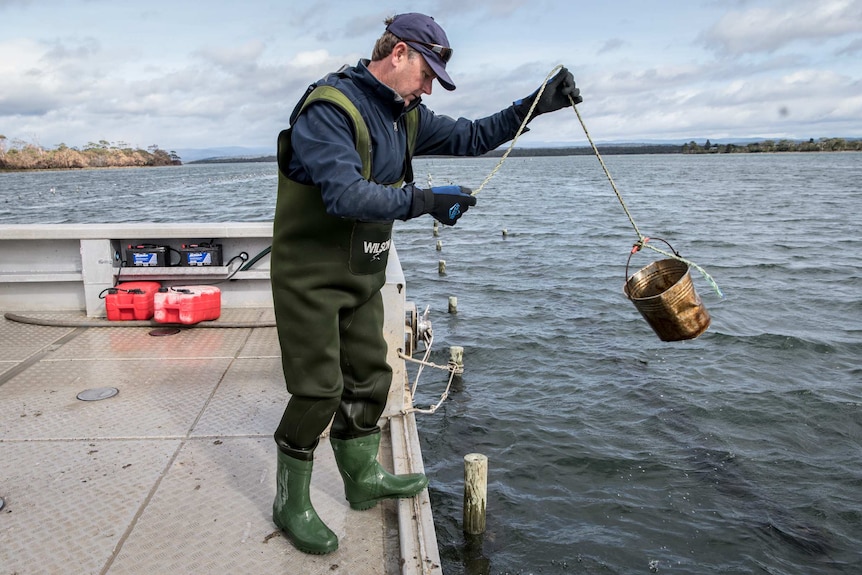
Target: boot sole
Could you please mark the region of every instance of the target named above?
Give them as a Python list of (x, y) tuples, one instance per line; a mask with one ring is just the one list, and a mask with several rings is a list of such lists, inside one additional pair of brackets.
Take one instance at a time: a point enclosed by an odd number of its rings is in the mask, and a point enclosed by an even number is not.
[(409, 499), (415, 497), (427, 487), (427, 485), (414, 493), (410, 494), (404, 494), (383, 496), (374, 499), (357, 502), (348, 501), (351, 509), (361, 511), (370, 509), (376, 506), (378, 502), (390, 499)]
[(338, 542), (336, 539), (334, 546), (331, 548), (318, 548), (309, 546), (297, 538), (288, 530), (279, 524), (280, 523), (273, 521), (276, 525), (297, 550), (307, 554), (318, 555), (325, 555), (333, 552), (338, 549)]

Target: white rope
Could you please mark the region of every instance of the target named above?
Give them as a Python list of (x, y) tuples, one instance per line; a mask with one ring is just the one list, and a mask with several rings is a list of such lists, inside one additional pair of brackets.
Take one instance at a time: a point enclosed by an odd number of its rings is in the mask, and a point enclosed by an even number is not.
[[(417, 413), (433, 414), (443, 403), (448, 397), (451, 386), (455, 375), (462, 371), (456, 364), (450, 363), (444, 366), (427, 361), (430, 355), (433, 338), (430, 338), (427, 343), (426, 351), (422, 360), (418, 360), (406, 355), (399, 351), (398, 356), (405, 361), (415, 363), (420, 365), (415, 378), (411, 391), (410, 399), (411, 407), (402, 410), (402, 414)], [(417, 408), (413, 405), (420, 375), (425, 366), (450, 372), (449, 378), (445, 389), (436, 404), (426, 409)]]
[[(415, 394), (418, 386), (419, 378), (425, 366), (428, 365), (428, 359), (429, 359), (433, 342), (433, 335), (427, 338), (425, 342), (426, 346), (425, 354), (422, 361), (418, 362), (420, 366), (417, 371), (411, 391), (411, 401)], [(409, 361), (416, 361), (410, 356)], [(409, 358), (404, 355), (405, 360)]]
[[(720, 298), (724, 297), (721, 290), (713, 278), (699, 265), (676, 254), (670, 254), (655, 247), (647, 244), (647, 238), (641, 233), (621, 195), (595, 144), (573, 99), (569, 95), (569, 100), (594, 153), (635, 232), (638, 237), (638, 244), (687, 264), (699, 271)], [(514, 147), (518, 138), (523, 132), (548, 82), (553, 75), (563, 68), (562, 64), (558, 65), (549, 72), (539, 90), (528, 112), (507, 149), (494, 168), (476, 190), (471, 193), (476, 196), (500, 169)]]
[[(426, 351), (422, 360), (417, 360), (398, 351), (398, 356), (403, 360), (419, 364), (419, 368), (410, 391), (411, 407), (404, 409), (401, 413), (420, 413), (433, 414), (447, 398), (455, 375), (463, 372), (463, 368), (453, 363), (442, 366), (428, 361), (433, 341), (433, 336), (426, 341)], [(426, 409), (417, 408), (413, 405), (419, 378), (425, 366), (450, 372), (449, 378), (445, 389), (436, 404)], [(483, 182), (472, 193), (475, 197), (498, 172), (514, 147), (518, 139), (526, 128), (528, 121), (539, 101), (549, 81), (554, 74), (563, 68), (561, 64), (551, 70), (540, 87), (526, 115), (509, 146), (492, 171), (488, 174)], [(431, 186), (432, 177), (429, 172), (427, 185)]]
[(517, 131), (509, 146), (495, 167), (488, 175), (478, 188), (473, 191), (472, 195), (477, 195), (484, 187), (496, 174), (499, 170), (516, 144), (517, 140), (526, 128), (527, 124), (545, 89), (549, 81), (554, 74), (563, 68), (563, 65), (557, 65), (549, 73), (540, 87), (529, 110)]

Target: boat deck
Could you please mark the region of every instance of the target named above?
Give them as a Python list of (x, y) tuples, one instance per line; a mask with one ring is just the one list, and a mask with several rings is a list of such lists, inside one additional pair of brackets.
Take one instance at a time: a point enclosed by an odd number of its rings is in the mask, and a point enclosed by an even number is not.
[[(441, 573), (427, 490), (412, 500), (387, 501), (366, 512), (349, 509), (328, 441), (322, 440), (315, 459), (312, 499), (320, 516), (339, 537), (340, 549), (324, 557), (298, 553), (270, 520), (275, 487), (276, 448), (272, 436), (289, 396), (285, 388), (271, 309), (226, 309), (218, 320), (162, 336), (149, 322), (111, 322), (87, 319), (81, 312), (19, 314), (40, 321), (30, 324), (0, 316), (0, 511), (0, 572), (7, 574), (53, 573), (168, 574), (250, 573), (347, 574)], [(395, 472), (423, 471), (413, 416), (394, 415), (380, 422), (384, 428), (381, 463)], [(115, 388), (119, 393), (109, 398), (103, 388)], [(88, 390), (94, 396), (81, 400), (78, 395)]]

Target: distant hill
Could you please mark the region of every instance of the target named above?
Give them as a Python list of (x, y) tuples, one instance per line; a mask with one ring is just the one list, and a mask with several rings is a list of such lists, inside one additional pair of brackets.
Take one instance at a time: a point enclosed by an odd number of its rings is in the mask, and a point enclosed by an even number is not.
[(270, 147), (246, 147), (236, 146), (205, 148), (181, 149), (176, 151), (185, 163), (196, 163), (202, 160), (215, 160), (231, 158), (234, 161), (250, 161), (249, 158), (258, 158), (270, 155), (274, 158), (275, 148), (275, 144)]

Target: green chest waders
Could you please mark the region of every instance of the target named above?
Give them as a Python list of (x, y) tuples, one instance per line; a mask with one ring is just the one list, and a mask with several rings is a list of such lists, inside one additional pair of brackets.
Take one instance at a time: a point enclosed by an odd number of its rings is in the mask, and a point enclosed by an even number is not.
[[(384, 408), (391, 382), (391, 369), (386, 360), (387, 346), (382, 334), (383, 306), (380, 291), (385, 282), (385, 271), (391, 239), (392, 222), (371, 223), (327, 215), (319, 188), (291, 181), (285, 174), (292, 153), (289, 129), (279, 134), (278, 147), (279, 176), (271, 258), (271, 282), (284, 375), (291, 397), (275, 436), (280, 448), (295, 457), (310, 459), (318, 438), (335, 414), (331, 433), (333, 438), (346, 439), (378, 433), (377, 421)], [(330, 86), (319, 86), (307, 97), (301, 109), (319, 99), (340, 106), (353, 122), (357, 151), (362, 159), (363, 177), (371, 181), (371, 143), (366, 124), (356, 108), (342, 92)], [(406, 163), (407, 176), (412, 179), (410, 160), (418, 129), (418, 110), (406, 114), (404, 128), (408, 139)]]
[[(380, 290), (385, 281), (385, 270), (391, 238), (392, 223), (368, 223), (332, 217), (326, 214), (320, 190), (285, 178), (291, 153), (289, 129), (278, 136), (279, 183), (271, 256), (271, 274), (275, 312), (285, 378), (291, 397), (274, 437), (279, 448), (276, 476), (276, 493), (273, 504), (273, 521), (300, 551), (316, 554), (330, 553), (338, 548), (338, 538), (318, 516), (311, 502), (310, 489), (314, 449), (321, 434), (334, 416), (330, 441), (345, 488), (345, 495), (353, 509), (368, 509), (382, 499), (412, 497), (424, 489), (428, 482), (424, 474), (391, 475), (376, 462), (380, 435), (377, 421), (386, 403), (392, 372), (386, 361), (387, 346), (382, 334), (383, 308)], [(371, 150), (367, 127), (355, 107), (339, 90), (325, 86), (314, 89), (302, 106), (319, 97), (340, 106), (354, 122), (357, 150), (362, 158), (363, 178), (371, 179)], [(410, 179), (410, 158), (417, 130), (417, 112), (407, 113), (406, 130), (408, 135), (407, 174)]]

